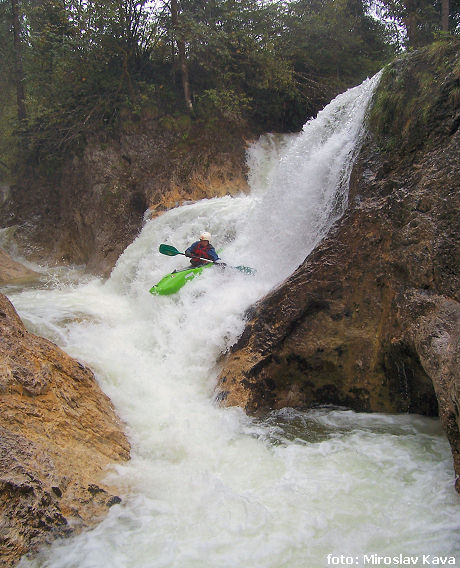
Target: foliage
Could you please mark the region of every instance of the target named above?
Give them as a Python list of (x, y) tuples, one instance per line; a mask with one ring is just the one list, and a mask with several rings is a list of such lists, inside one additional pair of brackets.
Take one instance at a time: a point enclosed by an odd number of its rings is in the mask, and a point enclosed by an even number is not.
[[(438, 37), (440, 33), (460, 34), (460, 0), (373, 0), (372, 4), (379, 17), (386, 20), (391, 28), (396, 41), (405, 47), (417, 48), (428, 44)], [(442, 13), (443, 5), (449, 8), (448, 30), (442, 31)]]
[(197, 99), (197, 116), (202, 118), (215, 120), (222, 118), (229, 122), (236, 124), (240, 124), (244, 121), (243, 117), (248, 111), (251, 101), (243, 95), (239, 95), (235, 91), (229, 90), (220, 91), (216, 89), (208, 89), (201, 94)]
[(458, 40), (438, 42), (415, 52), (408, 52), (386, 68), (379, 85), (371, 113), (371, 125), (377, 136), (382, 149), (389, 152), (397, 151), (404, 146), (407, 156), (414, 156), (417, 149), (430, 143), (431, 134), (436, 131), (439, 121), (438, 113), (445, 112), (454, 116), (459, 108), (460, 69), (458, 63), (458, 53), (460, 44)]
[(366, 13), (364, 4), (359, 0), (325, 0), (318, 2), (299, 0), (289, 4), (289, 9), (285, 16), (286, 27), (289, 32), (283, 38), (283, 50), (294, 64), (294, 71), (298, 87), (304, 94), (304, 98), (301, 102), (307, 104), (312, 116), (325, 99), (329, 100), (338, 93), (374, 74), (386, 63), (393, 53), (383, 25)]
[[(22, 49), (27, 118), (15, 125), (13, 118), (16, 76), (11, 64), (13, 54), (11, 0), (0, 0), (0, 84), (3, 102), (0, 112), (0, 132), (9, 147), (13, 130), (18, 134), (23, 159), (36, 162), (58, 161), (69, 152), (84, 147), (89, 136), (107, 134), (131, 113), (132, 117), (173, 115), (190, 111), (183, 102), (184, 72), (189, 80), (194, 117), (212, 122), (223, 118), (238, 125), (249, 123), (257, 130), (296, 130), (336, 94), (377, 71), (392, 56), (392, 48), (385, 27), (368, 14), (365, 0), (298, 0), (265, 2), (254, 0), (181, 0), (174, 3), (178, 11), (174, 23), (169, 2), (138, 0), (22, 0)], [(182, 62), (178, 50), (185, 49)]]

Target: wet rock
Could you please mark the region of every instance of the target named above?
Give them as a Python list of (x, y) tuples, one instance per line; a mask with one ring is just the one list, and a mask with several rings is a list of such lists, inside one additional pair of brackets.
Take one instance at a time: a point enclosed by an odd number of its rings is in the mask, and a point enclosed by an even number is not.
[(129, 445), (109, 400), (100, 390), (91, 371), (70, 357), (49, 341), (27, 332), (12, 305), (5, 296), (0, 296), (0, 554), (5, 566), (13, 566), (23, 554), (35, 551), (40, 545), (56, 538), (66, 536), (98, 521), (107, 513), (108, 502), (119, 502), (119, 497), (113, 494), (114, 489), (103, 480), (111, 464), (129, 459)]
[[(460, 381), (460, 291), (458, 237), (460, 233), (460, 172), (458, 166), (460, 151), (460, 133), (449, 128), (456, 111), (449, 96), (431, 92), (408, 93), (407, 97), (424, 97), (427, 120), (425, 125), (413, 113), (404, 118), (405, 129), (393, 124), (404, 111), (381, 116), (371, 122), (367, 139), (353, 168), (348, 209), (327, 237), (289, 278), (248, 312), (248, 325), (224, 364), (219, 380), (218, 398), (224, 405), (239, 405), (256, 414), (286, 406), (306, 408), (324, 404), (349, 407), (358, 411), (409, 412), (440, 416), (452, 448), (456, 475), (460, 475), (459, 399)], [(392, 77), (396, 83), (417, 85), (419, 80), (398, 77), (397, 73), (436, 72), (430, 51), (413, 54), (413, 62), (388, 73), (390, 86), (382, 82), (381, 89), (393, 92)], [(458, 44), (454, 43), (449, 52), (450, 65), (444, 74), (450, 74), (458, 58)], [(433, 83), (430, 89), (440, 89), (440, 83)]]
[(27, 268), (21, 264), (15, 261), (4, 251), (0, 248), (0, 284), (19, 283), (24, 283), (38, 278), (39, 274), (34, 271)]

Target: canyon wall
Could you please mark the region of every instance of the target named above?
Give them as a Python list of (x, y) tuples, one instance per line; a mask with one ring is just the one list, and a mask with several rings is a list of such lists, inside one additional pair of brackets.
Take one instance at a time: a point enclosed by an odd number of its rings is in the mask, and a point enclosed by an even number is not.
[(192, 121), (188, 116), (134, 119), (127, 115), (116, 134), (103, 134), (88, 141), (83, 149), (68, 156), (54, 168), (49, 165), (27, 164), (19, 172), (17, 182), (10, 186), (3, 184), (0, 202), (0, 226), (9, 228), (14, 237), (14, 245), (27, 260), (60, 264), (84, 265), (90, 272), (108, 275), (121, 253), (135, 238), (142, 226), (145, 213), (154, 216), (185, 202), (247, 191), (245, 155), (248, 132), (230, 125), (205, 125)]

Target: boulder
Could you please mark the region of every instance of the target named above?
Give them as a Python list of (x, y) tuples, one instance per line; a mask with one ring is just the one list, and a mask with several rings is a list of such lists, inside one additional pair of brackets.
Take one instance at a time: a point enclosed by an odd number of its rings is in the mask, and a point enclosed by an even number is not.
[(187, 118), (147, 118), (139, 122), (122, 121), (119, 132), (112, 136), (102, 133), (89, 139), (81, 151), (67, 155), (60, 166), (44, 168), (42, 164), (25, 163), (20, 169), (17, 182), (0, 202), (0, 226), (7, 227), (15, 226), (15, 243), (23, 256), (32, 261), (64, 264), (85, 265), (88, 271), (108, 276), (123, 250), (136, 238), (147, 216), (156, 216), (171, 208), (186, 202), (230, 194), (238, 194), (247, 189), (245, 157), (247, 131), (221, 124), (211, 129)]
[(0, 249), (0, 284), (19, 283), (24, 283), (35, 279), (39, 277), (38, 273), (13, 260), (6, 252)]
[(0, 293), (0, 554), (6, 566), (13, 566), (23, 554), (33, 552), (42, 544), (92, 525), (104, 517), (110, 506), (121, 501), (116, 489), (104, 481), (111, 464), (126, 461), (129, 457), (129, 445), (111, 402), (101, 391), (91, 370), (67, 355), (54, 344), (27, 331), (9, 300)]

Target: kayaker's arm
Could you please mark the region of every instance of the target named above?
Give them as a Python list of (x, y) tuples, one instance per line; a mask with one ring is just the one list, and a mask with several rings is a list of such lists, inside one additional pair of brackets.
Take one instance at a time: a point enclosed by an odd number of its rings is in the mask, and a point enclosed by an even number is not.
[(218, 255), (214, 248), (212, 246), (208, 251), (208, 253), (214, 262), (220, 260)]
[(207, 258), (200, 257), (192, 253), (185, 251), (184, 256), (194, 259), (199, 260), (201, 260), (208, 263), (213, 263), (216, 261), (209, 259), (205, 259)]

